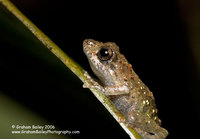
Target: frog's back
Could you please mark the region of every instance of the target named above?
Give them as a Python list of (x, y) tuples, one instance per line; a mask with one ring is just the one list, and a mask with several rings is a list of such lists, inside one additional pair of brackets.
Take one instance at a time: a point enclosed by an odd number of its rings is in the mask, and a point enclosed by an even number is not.
[(125, 82), (129, 87), (130, 93), (128, 94), (116, 96), (111, 96), (111, 99), (114, 104), (117, 108), (126, 118), (129, 125), (136, 129), (139, 133), (142, 132), (141, 134), (143, 134), (145, 138), (164, 138), (166, 137), (168, 133), (165, 129), (160, 127), (161, 122), (157, 115), (158, 110), (156, 108), (155, 100), (153, 96), (153, 94), (145, 84), (140, 80), (138, 76), (133, 70), (131, 64), (129, 64), (125, 57), (122, 54), (120, 58), (118, 58), (118, 62), (121, 63), (120, 70), (117, 71), (124, 73), (123, 74), (123, 82)]

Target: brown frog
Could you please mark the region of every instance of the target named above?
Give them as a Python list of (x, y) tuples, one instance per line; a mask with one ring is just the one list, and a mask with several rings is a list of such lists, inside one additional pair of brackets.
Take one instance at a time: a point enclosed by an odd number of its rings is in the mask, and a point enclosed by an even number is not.
[(157, 115), (158, 110), (156, 108), (155, 100), (152, 93), (144, 83), (140, 80), (138, 76), (134, 71), (131, 64), (129, 64), (125, 57), (120, 53), (119, 48), (115, 43), (111, 42), (102, 43), (91, 39), (88, 39), (83, 42), (83, 50), (88, 59), (90, 65), (92, 69), (95, 74), (99, 79), (99, 81), (94, 80), (86, 71), (85, 76), (91, 81), (92, 85), (84, 84), (84, 88), (93, 88), (99, 91), (109, 97), (109, 98), (122, 115), (126, 116), (126, 123), (138, 132), (143, 138), (148, 139), (164, 139), (168, 134), (167, 130), (161, 127), (161, 122)]

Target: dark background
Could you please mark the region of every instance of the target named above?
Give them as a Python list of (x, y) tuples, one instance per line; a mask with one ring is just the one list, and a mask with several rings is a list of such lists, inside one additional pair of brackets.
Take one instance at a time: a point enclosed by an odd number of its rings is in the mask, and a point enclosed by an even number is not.
[[(87, 70), (91, 72), (86, 58), (82, 51), (82, 43), (84, 39), (90, 38), (102, 41), (113, 41), (119, 45), (121, 51), (132, 65), (138, 75), (154, 94), (159, 112), (159, 116), (162, 121), (162, 126), (168, 130), (169, 134), (168, 138), (193, 138), (199, 130), (195, 126), (199, 124), (199, 94), (198, 85), (199, 81), (197, 69), (189, 43), (187, 28), (181, 18), (178, 4), (175, 0), (161, 1), (104, 2), (102, 1), (85, 2), (58, 0), (60, 1), (38, 0), (11, 0), (15, 5), (36, 25), (58, 45), (63, 50), (72, 58)], [(63, 129), (76, 130), (80, 130), (81, 134), (70, 136), (73, 138), (128, 138), (128, 136), (88, 89), (82, 89), (82, 83), (65, 66), (33, 37), (30, 32), (19, 23), (15, 22), (13, 17), (6, 12), (8, 24), (1, 22), (0, 45), (0, 75), (1, 81), (0, 90), (23, 105), (42, 116), (51, 123)], [(15, 25), (20, 28), (13, 30)]]

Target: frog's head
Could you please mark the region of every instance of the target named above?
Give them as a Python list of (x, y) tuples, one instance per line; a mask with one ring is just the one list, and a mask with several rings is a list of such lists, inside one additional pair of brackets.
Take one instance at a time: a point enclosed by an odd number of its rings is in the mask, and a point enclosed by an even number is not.
[(114, 65), (113, 63), (117, 60), (117, 57), (119, 53), (119, 48), (115, 43), (109, 42), (104, 43), (96, 41), (91, 39), (88, 39), (83, 42), (83, 50), (89, 61), (91, 67), (96, 76), (98, 76), (98, 78), (102, 81), (106, 79), (104, 78), (112, 78), (112, 77), (114, 73), (113, 69)]
[(83, 46), (83, 50), (87, 57), (89, 58), (93, 58), (97, 59), (101, 61), (107, 62), (112, 61), (115, 56), (116, 53), (119, 52), (119, 48), (116, 44), (112, 42), (108, 42), (104, 43), (100, 42), (90, 39), (86, 39), (85, 41), (84, 39)]

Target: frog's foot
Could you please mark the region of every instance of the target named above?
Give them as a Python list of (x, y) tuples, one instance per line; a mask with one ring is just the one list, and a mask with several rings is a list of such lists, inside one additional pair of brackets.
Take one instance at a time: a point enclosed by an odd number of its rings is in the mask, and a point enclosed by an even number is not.
[(158, 139), (156, 138), (161, 139), (165, 139), (168, 134), (168, 131), (165, 129), (161, 127), (160, 127), (158, 131), (154, 133), (155, 138)]
[[(89, 79), (90, 84), (92, 84), (92, 86), (94, 86), (99, 85), (98, 82), (97, 82), (89, 75), (87, 71), (86, 72), (85, 70), (84, 75), (87, 79), (88, 81)], [(86, 86), (91, 86), (91, 85), (85, 83), (84, 83), (83, 87), (86, 88), (90, 88), (88, 87)]]
[(105, 91), (104, 90), (102, 86), (98, 85), (92, 85), (85, 83), (83, 84), (83, 88), (90, 88), (95, 89), (101, 92)]
[(104, 92), (104, 88), (96, 81), (89, 75), (87, 71), (85, 71), (84, 75), (87, 79), (88, 81), (89, 79), (89, 83), (85, 83), (83, 84), (83, 88), (92, 88), (97, 90), (101, 92)]
[(133, 128), (145, 139), (165, 139), (168, 134), (167, 130), (163, 129), (165, 128), (160, 128), (158, 131), (154, 132), (147, 132), (142, 130), (138, 128)]
[(118, 119), (120, 123), (124, 123), (128, 126), (129, 126), (125, 119), (120, 117), (118, 117)]

